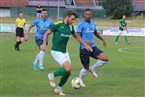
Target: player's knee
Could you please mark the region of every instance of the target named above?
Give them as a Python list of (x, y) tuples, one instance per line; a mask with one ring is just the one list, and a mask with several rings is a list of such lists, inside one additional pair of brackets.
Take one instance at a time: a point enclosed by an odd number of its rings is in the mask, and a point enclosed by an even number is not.
[(70, 68), (66, 68), (66, 71), (69, 73), (71, 73), (71, 66)]
[(103, 53), (99, 55), (98, 58), (99, 59), (103, 61), (108, 62), (109, 58), (108, 60), (108, 57)]
[(24, 42), (24, 38), (20, 38), (20, 41), (23, 42)]
[(105, 57), (103, 61), (108, 62), (109, 61), (108, 57)]
[(70, 76), (71, 74), (71, 72), (68, 72), (67, 71), (66, 76)]
[(84, 66), (84, 69), (89, 70), (89, 66)]

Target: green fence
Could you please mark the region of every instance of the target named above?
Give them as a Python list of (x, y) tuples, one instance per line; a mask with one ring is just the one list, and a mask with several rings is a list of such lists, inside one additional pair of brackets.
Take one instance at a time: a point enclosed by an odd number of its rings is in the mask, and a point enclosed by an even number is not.
[[(11, 7), (10, 12), (11, 17), (17, 17), (19, 12), (19, 11), (23, 11), (25, 15), (25, 17), (36, 17), (36, 7)], [(105, 18), (106, 14), (106, 12), (103, 8), (102, 10), (96, 9), (92, 9), (93, 13), (93, 18), (97, 18), (95, 17), (100, 18)], [(49, 17), (53, 18), (57, 18), (58, 16), (58, 8), (54, 8), (42, 7), (48, 9)], [(59, 17), (65, 17), (66, 12), (70, 9), (64, 8), (59, 8)], [(81, 18), (83, 15), (83, 13), (84, 9), (75, 8), (77, 9), (73, 9), (79, 14), (77, 15)]]

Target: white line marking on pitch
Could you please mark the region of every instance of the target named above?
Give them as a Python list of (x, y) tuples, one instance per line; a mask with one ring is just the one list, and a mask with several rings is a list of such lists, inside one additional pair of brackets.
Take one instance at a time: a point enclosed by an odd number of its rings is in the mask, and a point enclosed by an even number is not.
[[(145, 55), (143, 51), (143, 54), (139, 53), (129, 52), (130, 51), (125, 51), (125, 49), (133, 49), (131, 48), (121, 48), (117, 50), (120, 52), (129, 54), (140, 55)], [(142, 47), (138, 47), (136, 48), (140, 48)]]

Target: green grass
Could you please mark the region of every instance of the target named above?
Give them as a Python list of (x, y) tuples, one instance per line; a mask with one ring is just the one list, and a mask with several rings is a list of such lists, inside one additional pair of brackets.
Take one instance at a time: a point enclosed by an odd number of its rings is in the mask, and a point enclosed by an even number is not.
[[(144, 62), (145, 58), (144, 37), (129, 37), (129, 39), (132, 44), (129, 45), (125, 44), (124, 38), (121, 36), (118, 45), (114, 44), (115, 36), (103, 36), (107, 43), (108, 48), (103, 48), (101, 43), (97, 38), (96, 41), (98, 47), (102, 49), (109, 58), (109, 62), (104, 66), (95, 71), (98, 73), (99, 77), (98, 79), (94, 79), (89, 71), (84, 79), (84, 81), (87, 87), (76, 90), (72, 88), (70, 83), (72, 78), (78, 76), (80, 70), (82, 66), (80, 62), (79, 57), (78, 43), (72, 38), (70, 40), (68, 46), (69, 52), (71, 57), (72, 65), (72, 74), (67, 82), (64, 86), (63, 89), (66, 94), (66, 97), (145, 97), (145, 71)], [(34, 61), (35, 57), (38, 52), (38, 49), (35, 43), (34, 38), (34, 34), (30, 35), (31, 39), (28, 41), (23, 43), (20, 47), (21, 51), (19, 52), (15, 51), (14, 49), (15, 37), (13, 33), (0, 33), (0, 75), (1, 84), (0, 85), (0, 97), (60, 97), (53, 93), (54, 89), (50, 87), (47, 76), (47, 74), (56, 70), (59, 66), (52, 57), (50, 53), (51, 43), (51, 35), (49, 38), (49, 44), (46, 52), (44, 61), (45, 69), (44, 71), (33, 71), (32, 61)], [(128, 48), (122, 50), (126, 52), (131, 52), (130, 54), (117, 51), (121, 48)], [(91, 65), (97, 61), (91, 58)], [(56, 82), (58, 83), (60, 77), (56, 77)]]

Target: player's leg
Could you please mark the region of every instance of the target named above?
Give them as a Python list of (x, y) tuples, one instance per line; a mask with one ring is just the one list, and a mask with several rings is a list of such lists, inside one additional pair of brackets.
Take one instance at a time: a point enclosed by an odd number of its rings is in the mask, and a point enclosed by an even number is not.
[[(55, 51), (51, 51), (51, 53), (54, 58), (62, 67), (55, 71), (55, 72), (48, 74), (49, 82), (50, 80), (50, 85), (53, 87), (56, 87), (55, 90), (55, 94), (56, 93), (60, 95), (65, 95), (62, 91), (61, 87), (65, 84), (69, 77), (71, 72), (71, 65), (70, 58), (68, 53), (64, 53)], [(58, 76), (62, 76), (58, 85), (57, 86), (57, 88), (56, 86), (54, 81), (55, 77), (57, 77)]]
[[(58, 85), (57, 86), (54, 91), (56, 91), (54, 92), (60, 95), (65, 95), (62, 91), (62, 87), (67, 81), (70, 75), (71, 70), (71, 66), (69, 62), (68, 61), (64, 63), (63, 66), (66, 71), (66, 73), (62, 74), (62, 76), (60, 80)], [(55, 71), (54, 74), (55, 76)]]
[(24, 41), (24, 30), (22, 29), (20, 29), (20, 36), (19, 34), (20, 37), (18, 47), (19, 51), (20, 49), (19, 48), (20, 44)]
[(115, 44), (117, 44), (120, 36), (121, 36), (122, 32), (123, 31), (118, 30), (118, 35), (117, 35), (115, 40)]
[(16, 36), (16, 42), (14, 46), (16, 51), (20, 51), (19, 47), (20, 41), (20, 36)]
[(129, 40), (128, 42), (128, 36), (127, 38), (128, 34), (125, 30), (124, 33), (125, 37), (123, 38), (125, 38), (125, 42), (128, 44), (130, 44)]
[(33, 63), (33, 69), (36, 70), (37, 70), (37, 64), (39, 60), (39, 52), (36, 56), (36, 57)]
[(89, 67), (91, 68), (89, 68), (93, 75), (93, 76), (97, 78), (98, 76), (95, 71), (96, 69), (102, 66), (107, 63), (108, 59), (108, 57), (102, 52), (104, 51), (102, 51), (98, 48), (97, 47), (93, 47), (93, 52), (91, 54), (92, 57), (96, 59), (98, 59), (96, 63), (93, 65)]
[(39, 66), (40, 70), (44, 70), (44, 66), (43, 63), (45, 51), (41, 49), (43, 48), (41, 47), (43, 43), (43, 40), (39, 39), (36, 39), (35, 41), (40, 50), (36, 57), (34, 62), (33, 63), (34, 70), (37, 70), (37, 63), (39, 60)]
[(14, 46), (16, 51), (20, 51), (19, 46), (20, 43), (21, 45), (21, 29), (17, 27), (16, 30), (16, 44)]
[[(83, 81), (83, 77), (84, 78), (86, 74), (89, 69), (89, 64), (90, 60), (89, 56), (90, 58), (90, 52), (85, 49), (80, 49), (80, 59), (83, 66), (83, 67), (80, 71), (79, 76)], [(87, 86), (83, 83), (83, 85), (81, 86), (85, 87)]]

